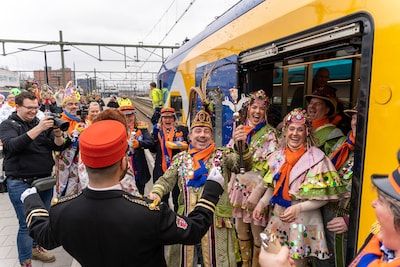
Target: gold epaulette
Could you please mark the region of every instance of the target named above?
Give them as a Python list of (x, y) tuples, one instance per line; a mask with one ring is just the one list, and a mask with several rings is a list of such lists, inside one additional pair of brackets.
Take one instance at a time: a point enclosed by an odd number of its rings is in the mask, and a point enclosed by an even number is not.
[(150, 209), (151, 210), (159, 210), (161, 209), (157, 206), (153, 206), (152, 207), (151, 202), (145, 201), (147, 200), (141, 197), (135, 196), (134, 196), (130, 194), (123, 194), (123, 197), (129, 201), (133, 203), (135, 203), (146, 207)]
[(375, 222), (371, 227), (371, 231), (370, 232), (375, 235), (377, 235), (380, 231), (381, 226), (380, 226), (379, 222)]
[(55, 206), (56, 205), (73, 199), (77, 197), (83, 193), (81, 192), (67, 196), (61, 197), (62, 198), (53, 197), (53, 199), (51, 201), (51, 206)]
[(142, 121), (138, 121), (137, 124), (137, 128), (140, 129), (147, 129), (148, 128), (148, 124), (147, 123)]

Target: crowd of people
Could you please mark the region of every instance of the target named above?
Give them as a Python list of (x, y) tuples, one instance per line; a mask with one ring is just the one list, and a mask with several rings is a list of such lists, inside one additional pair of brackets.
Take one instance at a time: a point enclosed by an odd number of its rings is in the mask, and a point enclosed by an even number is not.
[[(349, 223), (349, 206), (353, 173), (357, 118), (357, 107), (343, 110), (334, 89), (325, 83), (318, 83), (311, 95), (305, 95), (306, 108), (293, 107), (276, 130), (267, 120), (270, 102), (265, 90), (254, 90), (241, 110), (242, 123), (234, 127), (232, 139), (226, 147), (217, 147), (214, 141), (214, 129), (208, 101), (203, 101), (203, 106), (194, 117), (189, 128), (178, 123), (175, 109), (166, 106), (161, 89), (156, 88), (155, 82), (150, 84), (154, 113), (151, 125), (137, 120), (133, 103), (127, 96), (113, 97), (106, 105), (100, 96), (86, 97), (79, 94), (70, 82), (64, 90), (55, 94), (46, 85), (40, 90), (36, 87), (11, 96), (1, 108), (12, 109), (0, 125), (0, 138), (4, 147), (4, 169), (9, 194), (20, 224), (17, 241), (20, 266), (31, 266), (31, 259), (54, 261), (55, 257), (42, 248), (51, 249), (61, 245), (84, 266), (216, 266), (270, 266), (276, 264), (283, 266), (345, 266), (344, 254), (337, 251), (346, 247), (346, 234)], [(397, 262), (398, 244), (393, 237), (398, 231), (400, 189), (400, 175), (397, 169), (390, 177), (374, 177), (373, 181), (379, 192), (379, 199), (373, 204), (382, 228), (382, 233), (374, 232), (368, 246), (355, 260), (352, 266), (368, 266), (379, 261), (388, 265)], [(145, 148), (155, 154), (154, 170), (149, 170)], [(154, 184), (148, 195), (144, 188), (152, 176)], [(386, 216), (391, 216), (393, 224), (388, 225)], [(384, 214), (384, 209), (390, 209), (391, 214)], [(164, 255), (163, 245), (169, 245)], [(171, 210), (167, 201), (172, 198)]]

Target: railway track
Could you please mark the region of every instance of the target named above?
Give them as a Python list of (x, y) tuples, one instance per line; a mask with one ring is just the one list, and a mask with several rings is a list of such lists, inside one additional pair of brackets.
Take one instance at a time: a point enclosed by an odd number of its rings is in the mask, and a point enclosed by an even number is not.
[(152, 107), (152, 103), (150, 99), (147, 98), (137, 97), (133, 99), (133, 101), (134, 105), (139, 114), (137, 114), (139, 120), (143, 120), (149, 122), (152, 116), (154, 111)]

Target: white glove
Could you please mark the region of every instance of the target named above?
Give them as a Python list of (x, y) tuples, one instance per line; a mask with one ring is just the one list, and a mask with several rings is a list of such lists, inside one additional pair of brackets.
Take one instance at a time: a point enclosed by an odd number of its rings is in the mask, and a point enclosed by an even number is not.
[(29, 188), (24, 191), (21, 195), (20, 199), (22, 203), (24, 202), (25, 198), (29, 196), (30, 195), (37, 193), (37, 191), (36, 187), (31, 187), (33, 188)]
[(223, 186), (224, 188), (224, 178), (220, 172), (218, 168), (214, 167), (210, 170), (207, 180), (211, 180), (216, 182), (220, 184), (222, 188)]

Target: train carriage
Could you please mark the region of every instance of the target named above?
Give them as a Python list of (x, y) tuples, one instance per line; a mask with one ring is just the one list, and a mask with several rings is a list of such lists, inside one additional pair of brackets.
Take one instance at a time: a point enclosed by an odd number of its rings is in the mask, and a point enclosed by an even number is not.
[(207, 87), (215, 105), (215, 137), (218, 145), (225, 145), (229, 140), (232, 130), (232, 114), (228, 107), (221, 105), (222, 101), (229, 95), (229, 88), (236, 86), (243, 94), (259, 89), (264, 89), (271, 99), (270, 122), (276, 125), (288, 111), (297, 106), (305, 106), (304, 95), (311, 93), (315, 74), (319, 68), (327, 68), (330, 73), (329, 85), (336, 88), (336, 93), (346, 109), (358, 104), (358, 119), (350, 226), (347, 253), (349, 260), (363, 242), (375, 220), (370, 202), (376, 197), (370, 181), (371, 173), (388, 173), (396, 163), (393, 156), (400, 147), (400, 140), (398, 132), (400, 104), (399, 71), (400, 18), (397, 13), (400, 8), (400, 1), (355, 0), (351, 1), (311, 0), (295, 1), (263, 0), (251, 0), (239, 2), (207, 27), (204, 31), (185, 44), (175, 53), (166, 60), (159, 72), (159, 85), (170, 89), (169, 104), (180, 110), (181, 120), (187, 123), (198, 107), (196, 100), (197, 96), (190, 93), (190, 87), (199, 85), (203, 73), (213, 67), (212, 73)]

